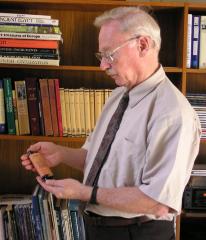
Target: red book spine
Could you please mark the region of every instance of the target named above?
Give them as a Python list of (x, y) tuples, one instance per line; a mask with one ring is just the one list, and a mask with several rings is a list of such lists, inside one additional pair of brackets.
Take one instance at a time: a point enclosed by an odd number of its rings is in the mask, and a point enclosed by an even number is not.
[(53, 49), (57, 49), (58, 47), (58, 41), (56, 40), (35, 40), (11, 39), (3, 39), (1, 40), (0, 41), (0, 47), (8, 47), (25, 48), (34, 48)]
[(55, 86), (56, 99), (57, 109), (58, 125), (59, 129), (59, 134), (62, 138), (63, 134), (62, 118), (61, 109), (60, 96), (59, 83), (59, 79), (56, 79), (54, 80)]
[(56, 97), (55, 91), (54, 80), (55, 79), (48, 79), (49, 95), (51, 111), (52, 124), (53, 128), (54, 136), (59, 136), (58, 122), (57, 115)]

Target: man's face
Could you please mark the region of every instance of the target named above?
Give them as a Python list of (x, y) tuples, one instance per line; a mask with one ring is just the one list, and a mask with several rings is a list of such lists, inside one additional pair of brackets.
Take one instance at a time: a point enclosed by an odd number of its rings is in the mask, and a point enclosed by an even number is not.
[[(113, 78), (118, 86), (126, 86), (127, 88), (131, 88), (138, 84), (138, 62), (139, 54), (137, 46), (138, 44), (138, 38), (132, 38), (130, 34), (122, 33), (119, 29), (119, 22), (113, 21), (103, 25), (100, 30), (99, 39), (99, 50), (104, 56), (108, 56), (110, 57), (103, 57), (100, 65), (101, 69), (106, 71), (107, 74)], [(112, 55), (110, 56), (110, 52)]]

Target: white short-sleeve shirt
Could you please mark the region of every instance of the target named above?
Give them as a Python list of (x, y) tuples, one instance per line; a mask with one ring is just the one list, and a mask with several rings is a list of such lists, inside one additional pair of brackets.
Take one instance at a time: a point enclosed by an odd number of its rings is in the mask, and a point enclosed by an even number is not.
[[(200, 137), (200, 125), (199, 120), (195, 112), (187, 100), (183, 95), (170, 81), (167, 77), (162, 67), (159, 70), (146, 80), (132, 89), (129, 93), (129, 103), (123, 117), (118, 131), (113, 142), (107, 159), (101, 171), (98, 182), (98, 186), (107, 188), (126, 187), (137, 186), (144, 193), (155, 200), (173, 209), (177, 214), (181, 209), (182, 197), (185, 186), (189, 179), (192, 168), (199, 149)], [(126, 90), (126, 87), (119, 87), (115, 89), (105, 105), (103, 111), (93, 132), (88, 138), (83, 147), (88, 151), (85, 165), (84, 180), (85, 181), (93, 162), (107, 127), (112, 115), (116, 109), (121, 98)], [(119, 216), (128, 218), (138, 216), (143, 214), (126, 213), (119, 211), (100, 205), (88, 205), (86, 209), (98, 214), (106, 216)], [(171, 213), (163, 219), (172, 219)], [(156, 217), (149, 215), (150, 219)]]

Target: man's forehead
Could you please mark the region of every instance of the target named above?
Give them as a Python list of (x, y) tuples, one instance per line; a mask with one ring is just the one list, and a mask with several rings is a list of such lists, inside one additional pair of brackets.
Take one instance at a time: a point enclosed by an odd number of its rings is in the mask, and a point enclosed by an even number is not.
[(116, 43), (120, 42), (125, 39), (125, 34), (120, 31), (120, 24), (118, 21), (112, 20), (114, 21), (107, 22), (101, 27), (99, 35), (99, 50), (103, 51), (106, 50), (110, 49), (113, 45), (113, 44), (115, 45)]

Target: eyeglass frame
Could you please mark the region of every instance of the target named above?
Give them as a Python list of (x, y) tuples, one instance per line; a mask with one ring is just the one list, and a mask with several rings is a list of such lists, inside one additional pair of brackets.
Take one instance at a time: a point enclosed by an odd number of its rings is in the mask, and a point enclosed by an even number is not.
[(142, 36), (134, 36), (136, 37), (132, 37), (128, 39), (111, 51), (107, 53), (105, 52), (106, 53), (100, 52), (96, 52), (95, 55), (97, 59), (101, 62), (104, 57), (106, 61), (111, 64), (114, 62), (114, 58), (113, 55), (120, 49), (125, 46), (131, 41), (135, 39), (137, 39)]

